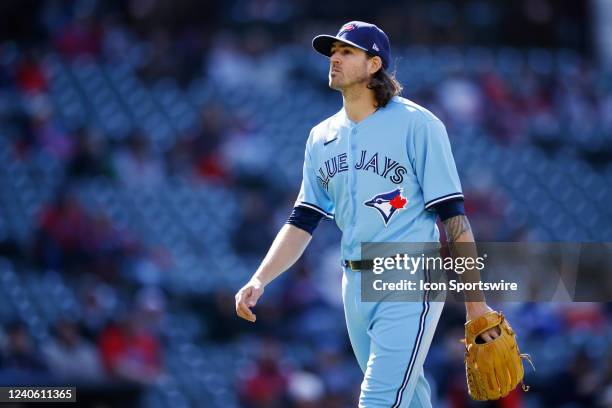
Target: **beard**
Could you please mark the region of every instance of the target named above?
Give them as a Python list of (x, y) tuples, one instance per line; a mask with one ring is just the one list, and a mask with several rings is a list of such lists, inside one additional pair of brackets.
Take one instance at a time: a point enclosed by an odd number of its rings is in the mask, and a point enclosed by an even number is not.
[(369, 82), (369, 76), (366, 70), (358, 74), (356, 72), (352, 75), (347, 75), (344, 71), (337, 73), (333, 76), (332, 75), (331, 70), (329, 74), (329, 81), (328, 86), (332, 89), (340, 91), (351, 87), (357, 84), (361, 84)]

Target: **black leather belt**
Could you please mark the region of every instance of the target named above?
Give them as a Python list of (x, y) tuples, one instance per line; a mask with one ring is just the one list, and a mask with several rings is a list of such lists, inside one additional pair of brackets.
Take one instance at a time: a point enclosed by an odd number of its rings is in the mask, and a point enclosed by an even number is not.
[(343, 260), (342, 262), (342, 266), (347, 267), (354, 271), (365, 270), (372, 270), (374, 265), (373, 264), (373, 260)]
[[(363, 260), (342, 260), (342, 266), (347, 267), (354, 271), (367, 270), (373, 270), (374, 265), (374, 261), (371, 259), (367, 259)], [(433, 257), (440, 256), (440, 248), (435, 248), (425, 250), (419, 254), (409, 254), (407, 255), (415, 257), (424, 256), (431, 256)]]

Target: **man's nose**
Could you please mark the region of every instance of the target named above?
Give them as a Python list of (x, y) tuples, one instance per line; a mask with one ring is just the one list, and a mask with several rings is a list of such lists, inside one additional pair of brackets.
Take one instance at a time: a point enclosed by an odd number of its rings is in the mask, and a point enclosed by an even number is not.
[(330, 63), (332, 66), (337, 65), (340, 63), (340, 57), (338, 52), (334, 52), (330, 57)]

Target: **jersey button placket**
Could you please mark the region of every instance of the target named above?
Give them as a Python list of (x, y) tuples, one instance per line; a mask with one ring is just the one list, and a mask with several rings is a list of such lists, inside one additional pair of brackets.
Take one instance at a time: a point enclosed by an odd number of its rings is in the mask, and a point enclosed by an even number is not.
[[(354, 227), (356, 223), (355, 219), (357, 210), (356, 205), (356, 181), (357, 175), (355, 171), (354, 164), (353, 162), (352, 164), (351, 172), (353, 172), (353, 176), (350, 180), (349, 191), (349, 198), (351, 205), (351, 221), (350, 226)], [(350, 145), (351, 153), (351, 157), (358, 157), (356, 150), (357, 144), (355, 139), (358, 133), (358, 129), (354, 126), (351, 131)]]

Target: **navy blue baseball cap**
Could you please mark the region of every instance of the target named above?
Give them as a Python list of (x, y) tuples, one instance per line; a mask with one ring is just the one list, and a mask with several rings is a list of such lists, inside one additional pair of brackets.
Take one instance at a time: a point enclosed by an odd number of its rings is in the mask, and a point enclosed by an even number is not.
[(358, 21), (352, 21), (342, 26), (336, 36), (328, 35), (318, 35), (312, 41), (313, 47), (317, 52), (331, 58), (331, 46), (337, 40), (363, 50), (369, 54), (380, 57), (384, 69), (388, 69), (390, 58), (390, 45), (388, 37), (383, 31), (374, 24)]

